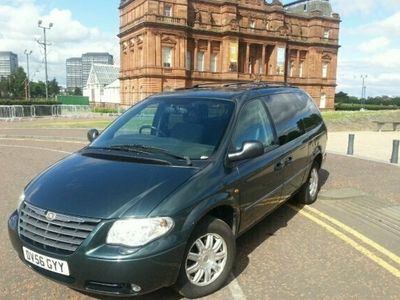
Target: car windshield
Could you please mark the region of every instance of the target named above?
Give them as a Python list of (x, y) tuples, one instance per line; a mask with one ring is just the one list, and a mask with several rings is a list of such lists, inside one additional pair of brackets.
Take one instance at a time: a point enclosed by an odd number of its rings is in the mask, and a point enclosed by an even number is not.
[(206, 160), (216, 151), (228, 125), (234, 106), (233, 102), (224, 100), (194, 99), (153, 98), (140, 103), (129, 110), (108, 128), (91, 144), (89, 148), (111, 149), (123, 151), (127, 151), (174, 156), (175, 158), (196, 159)]

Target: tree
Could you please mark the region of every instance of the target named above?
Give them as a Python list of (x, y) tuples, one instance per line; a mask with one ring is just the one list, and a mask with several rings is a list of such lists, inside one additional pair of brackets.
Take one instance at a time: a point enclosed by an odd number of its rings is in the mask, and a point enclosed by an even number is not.
[(25, 86), (27, 79), (26, 73), (24, 71), (22, 67), (18, 67), (15, 72), (14, 72), (10, 75), (6, 77), (2, 77), (0, 81), (0, 97), (5, 98), (17, 99), (18, 98), (24, 98), (25, 96)]
[(83, 94), (81, 88), (77, 87), (74, 89), (74, 91), (73, 95), (78, 96), (82, 96)]
[(46, 95), (45, 87), (45, 83), (41, 81), (37, 82), (31, 82), (31, 97), (34, 98), (44, 98)]
[(54, 97), (60, 93), (60, 88), (56, 79), (54, 77), (54, 79), (48, 82), (48, 92), (50, 97)]

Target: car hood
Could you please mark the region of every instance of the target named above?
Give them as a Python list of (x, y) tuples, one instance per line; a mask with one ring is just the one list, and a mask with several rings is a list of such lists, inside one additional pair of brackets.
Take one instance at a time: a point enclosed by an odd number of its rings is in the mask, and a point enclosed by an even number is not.
[(92, 157), (76, 153), (61, 161), (45, 171), (29, 184), (25, 190), (25, 198), (28, 203), (44, 209), (68, 215), (107, 219), (124, 216), (146, 216), (163, 200), (198, 171), (196, 168), (165, 165), (149, 164), (127, 161), (119, 161)]

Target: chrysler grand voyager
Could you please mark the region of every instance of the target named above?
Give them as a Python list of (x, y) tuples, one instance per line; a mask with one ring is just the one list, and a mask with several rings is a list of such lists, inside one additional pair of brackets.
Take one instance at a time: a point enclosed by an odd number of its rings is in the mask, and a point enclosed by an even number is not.
[(309, 96), (298, 88), (257, 83), (235, 83), (222, 86), (205, 85), (152, 96), (132, 107), (100, 134), (94, 129), (88, 132), (90, 145), (60, 161), (43, 172), (26, 186), (20, 198), (17, 209), (10, 217), (8, 223), (10, 239), (21, 260), (41, 275), (75, 289), (91, 293), (110, 295), (140, 295), (164, 287), (174, 286), (181, 295), (191, 298), (207, 295), (219, 289), (226, 281), (235, 261), (235, 239), (290, 198), (305, 204), (315, 202), (318, 193), (319, 170), (325, 158), (326, 128), (320, 113)]

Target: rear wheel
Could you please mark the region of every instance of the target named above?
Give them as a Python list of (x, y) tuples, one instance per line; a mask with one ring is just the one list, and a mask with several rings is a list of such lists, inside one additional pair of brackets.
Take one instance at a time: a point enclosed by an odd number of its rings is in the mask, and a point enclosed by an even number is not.
[(206, 217), (195, 229), (191, 237), (188, 242), (188, 246), (184, 258), (176, 286), (180, 294), (188, 298), (196, 298), (205, 296), (214, 292), (221, 288), (227, 280), (232, 267), (236, 251), (235, 247), (235, 239), (231, 229), (226, 223), (219, 219), (210, 217)]
[(314, 162), (310, 171), (308, 178), (306, 182), (302, 187), (296, 196), (297, 203), (298, 202), (304, 204), (310, 204), (314, 203), (317, 199), (318, 194), (319, 190), (319, 170), (320, 168), (318, 163)]

